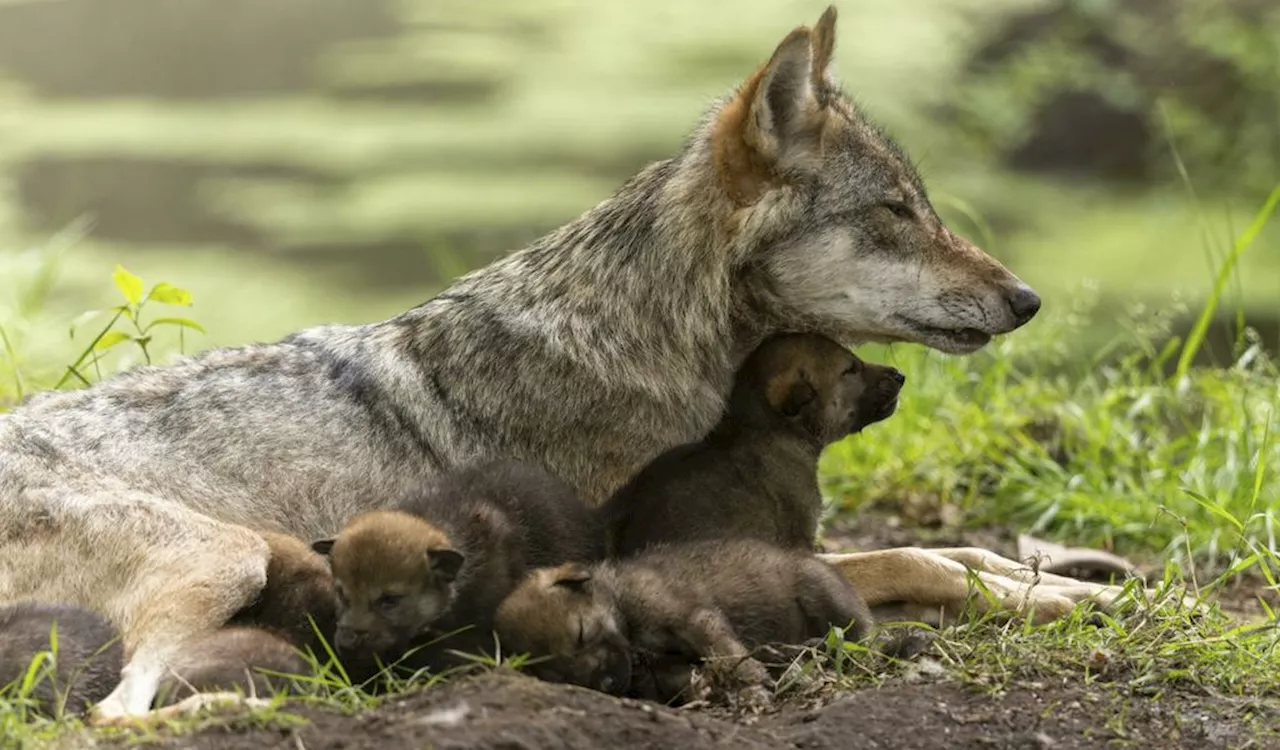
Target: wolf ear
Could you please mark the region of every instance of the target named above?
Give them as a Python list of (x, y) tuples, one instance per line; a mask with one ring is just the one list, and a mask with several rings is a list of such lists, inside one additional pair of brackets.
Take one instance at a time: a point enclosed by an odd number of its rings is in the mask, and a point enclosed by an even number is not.
[(813, 87), (820, 91), (826, 87), (835, 88), (834, 76), (831, 66), (835, 43), (835, 26), (837, 18), (836, 8), (833, 4), (826, 9), (813, 29), (811, 71), (810, 76)]
[(314, 552), (327, 557), (330, 553), (336, 541), (336, 537), (331, 537), (323, 539), (316, 540), (311, 543), (311, 548)]
[(743, 84), (736, 96), (721, 112), (712, 134), (713, 149), (717, 171), (731, 197), (741, 205), (753, 204), (776, 179), (781, 168), (805, 161), (805, 157), (816, 152), (827, 115), (825, 100), (830, 85), (829, 68), (834, 49), (835, 8), (831, 6), (821, 17), (815, 30), (800, 27), (792, 31), (777, 47), (768, 63)]
[(426, 554), (432, 571), (446, 582), (454, 581), (465, 559), (464, 555), (450, 548), (428, 549)]
[(592, 577), (589, 569), (584, 565), (571, 563), (563, 566), (556, 570), (553, 585), (566, 588), (572, 591), (579, 592), (584, 591)]

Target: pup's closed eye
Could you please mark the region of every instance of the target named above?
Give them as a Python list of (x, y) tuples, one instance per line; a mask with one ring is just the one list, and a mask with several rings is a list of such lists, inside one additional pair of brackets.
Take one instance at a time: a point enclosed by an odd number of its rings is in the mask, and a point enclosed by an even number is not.
[(375, 603), (380, 610), (386, 611), (395, 608), (403, 599), (403, 595), (385, 595), (378, 598)]

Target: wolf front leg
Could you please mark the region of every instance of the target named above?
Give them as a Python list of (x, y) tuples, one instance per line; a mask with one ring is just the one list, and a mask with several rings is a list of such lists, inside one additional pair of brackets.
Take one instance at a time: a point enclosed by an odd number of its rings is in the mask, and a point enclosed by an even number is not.
[[(984, 571), (1023, 583), (1038, 583), (1044, 590), (1078, 601), (1091, 601), (1106, 607), (1114, 605), (1124, 594), (1133, 589), (1118, 585), (1100, 584), (1036, 570), (1032, 565), (1008, 559), (982, 548), (933, 548), (929, 552), (960, 563), (970, 569)], [(1194, 611), (1203, 607), (1202, 602), (1194, 596), (1184, 594), (1178, 597), (1183, 608)], [(1155, 589), (1143, 588), (1149, 600), (1155, 600), (1157, 593)]]
[[(1038, 584), (1034, 581), (1021, 581), (1002, 575), (968, 567), (961, 562), (922, 548), (898, 548), (863, 553), (821, 554), (817, 557), (835, 568), (851, 582), (870, 607), (899, 601), (917, 609), (938, 608), (953, 616), (971, 604), (979, 612), (994, 610), (1031, 614), (1033, 622), (1042, 623), (1063, 617), (1098, 588), (1066, 589)], [(975, 578), (994, 600), (989, 600), (974, 583)]]

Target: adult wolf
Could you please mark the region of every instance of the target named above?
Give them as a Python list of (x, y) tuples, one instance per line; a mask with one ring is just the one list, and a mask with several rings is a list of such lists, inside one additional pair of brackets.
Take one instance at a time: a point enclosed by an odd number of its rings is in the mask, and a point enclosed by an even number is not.
[[(1036, 294), (1000, 264), (943, 226), (906, 155), (842, 94), (831, 76), (836, 11), (829, 8), (814, 29), (796, 28), (738, 91), (715, 105), (678, 155), (645, 168), (600, 205), (528, 247), (469, 275), (416, 309), (375, 325), (315, 327), (271, 344), (211, 351), (166, 368), (139, 368), (82, 391), (41, 395), (0, 420), (0, 601), (43, 599), (82, 604), (102, 611), (121, 627), (130, 657), (121, 684), (97, 709), (100, 720), (145, 712), (168, 659), (186, 639), (219, 626), (263, 586), (268, 551), (254, 528), (314, 538), (336, 534), (351, 514), (394, 501), (426, 475), (471, 459), (501, 457), (542, 462), (595, 504), (661, 450), (700, 437), (719, 417), (738, 364), (767, 334), (787, 330), (820, 332), (843, 342), (912, 341), (951, 353), (969, 353), (1030, 320), (1041, 304)], [(921, 568), (914, 556), (904, 574), (869, 568), (893, 578), (893, 595), (931, 605), (940, 575), (950, 596), (965, 586), (963, 565)]]

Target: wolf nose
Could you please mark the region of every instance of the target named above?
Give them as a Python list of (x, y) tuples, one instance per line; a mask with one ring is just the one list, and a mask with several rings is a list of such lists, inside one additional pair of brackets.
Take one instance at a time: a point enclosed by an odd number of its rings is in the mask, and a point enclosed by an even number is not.
[(899, 370), (890, 368), (889, 375), (890, 380), (900, 386), (904, 385), (906, 381), (905, 375)]
[(1016, 326), (1022, 326), (1033, 318), (1041, 308), (1041, 299), (1030, 287), (1023, 285), (1012, 291), (1006, 298), (1015, 318)]

